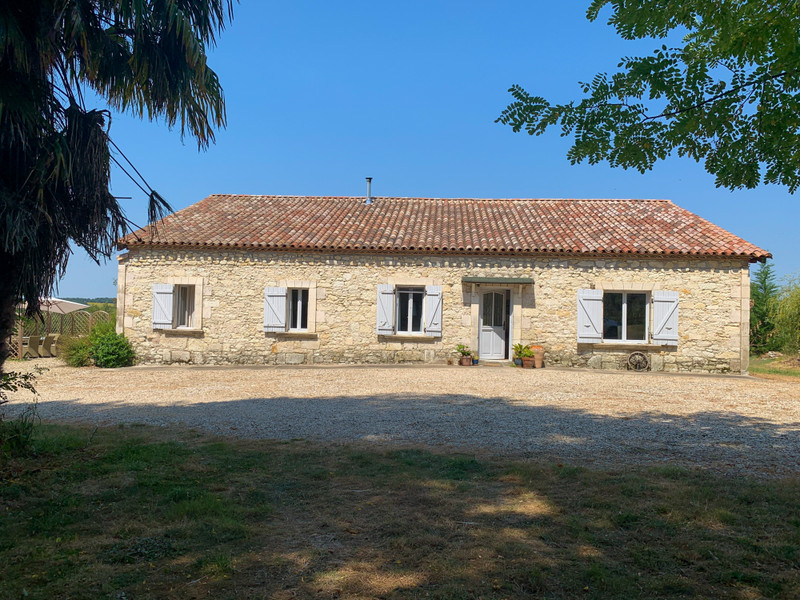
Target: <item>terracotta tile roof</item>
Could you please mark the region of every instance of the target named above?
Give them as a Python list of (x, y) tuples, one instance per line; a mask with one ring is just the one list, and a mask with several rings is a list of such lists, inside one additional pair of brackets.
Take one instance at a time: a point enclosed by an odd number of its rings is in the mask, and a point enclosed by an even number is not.
[(364, 197), (332, 197), (213, 195), (160, 221), (154, 231), (148, 227), (120, 239), (119, 248), (154, 245), (237, 247), (278, 250), (348, 251), (388, 253), (406, 252), (492, 254), (539, 254), (543, 253), (733, 255), (758, 260), (772, 255), (667, 200), (504, 199), (444, 199), (375, 197), (372, 205), (364, 204)]

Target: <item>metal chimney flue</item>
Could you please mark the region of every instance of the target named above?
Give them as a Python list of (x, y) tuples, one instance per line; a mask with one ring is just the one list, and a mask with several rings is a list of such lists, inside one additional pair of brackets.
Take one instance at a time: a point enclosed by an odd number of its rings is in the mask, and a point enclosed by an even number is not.
[(371, 193), (371, 189), (372, 177), (366, 177), (367, 192), (365, 202), (366, 205), (370, 205), (373, 204), (373, 201)]

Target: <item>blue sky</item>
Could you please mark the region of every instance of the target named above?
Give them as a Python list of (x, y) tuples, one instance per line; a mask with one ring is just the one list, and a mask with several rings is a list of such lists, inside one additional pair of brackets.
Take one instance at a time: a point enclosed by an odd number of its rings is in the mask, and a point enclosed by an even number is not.
[[(514, 83), (557, 102), (579, 96), (579, 83), (602, 71), (613, 72), (621, 56), (648, 53), (654, 42), (620, 40), (605, 22), (608, 10), (593, 24), (584, 18), (588, 0), (556, 3), (513, 1), (486, 2), (408, 1), (401, 3), (299, 1), (284, 3), (243, 0), (209, 60), (225, 88), (229, 124), (209, 150), (199, 153), (192, 138), (181, 140), (179, 131), (124, 115), (114, 115), (111, 135), (149, 182), (177, 211), (213, 193), (320, 195), (364, 195), (364, 176), (372, 176), (375, 196), (447, 197), (667, 198), (773, 253), (777, 275), (800, 274), (800, 254), (797, 250), (798, 199), (774, 185), (734, 192), (714, 188), (713, 177), (689, 159), (669, 159), (645, 174), (597, 165), (571, 166), (565, 157), (569, 142), (555, 131), (535, 138), (493, 122), (510, 100), (507, 90)], [(78, 250), (58, 288), (60, 296), (115, 296), (116, 259), (98, 267)], [(144, 224), (147, 198), (117, 170), (112, 181), (114, 195), (134, 197), (121, 202), (133, 221)]]

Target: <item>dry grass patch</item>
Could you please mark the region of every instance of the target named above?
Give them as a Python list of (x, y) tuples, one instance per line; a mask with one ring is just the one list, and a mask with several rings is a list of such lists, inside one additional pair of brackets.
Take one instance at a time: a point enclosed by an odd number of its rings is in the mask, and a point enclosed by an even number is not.
[(679, 598), (683, 597), (796, 598), (800, 595), (800, 487), (797, 479), (761, 482), (669, 467), (609, 472), (548, 463), (491, 461), (458, 454), (438, 454), (416, 449), (385, 450), (295, 442), (221, 441), (190, 432), (140, 427), (99, 430), (87, 446), (91, 431), (74, 427), (46, 426), (37, 441), (37, 455), (7, 461), (0, 472), (0, 597), (5, 598), (497, 598)]
[(751, 358), (748, 370), (753, 375), (767, 379), (773, 379), (783, 381), (789, 381), (800, 382), (800, 357), (784, 357), (780, 358)]

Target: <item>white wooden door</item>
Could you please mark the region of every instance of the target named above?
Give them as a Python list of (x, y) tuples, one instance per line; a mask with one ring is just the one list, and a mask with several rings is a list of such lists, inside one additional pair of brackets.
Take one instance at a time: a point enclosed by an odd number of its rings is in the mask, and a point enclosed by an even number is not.
[(507, 357), (506, 348), (507, 306), (506, 296), (504, 292), (493, 291), (484, 293), (482, 297), (479, 349), (479, 355), (481, 359), (503, 359)]

